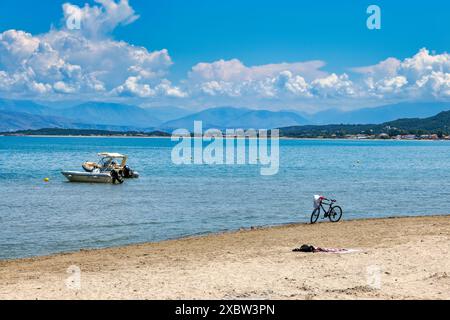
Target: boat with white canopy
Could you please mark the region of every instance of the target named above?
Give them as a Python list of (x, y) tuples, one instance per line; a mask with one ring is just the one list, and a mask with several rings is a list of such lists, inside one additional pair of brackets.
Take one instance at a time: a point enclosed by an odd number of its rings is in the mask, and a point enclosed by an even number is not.
[(133, 178), (138, 178), (139, 174), (127, 165), (128, 156), (117, 153), (103, 152), (97, 154), (101, 159), (97, 162), (86, 162), (81, 165), (85, 172), (75, 171), (62, 171), (62, 174), (71, 182), (107, 183), (123, 183), (124, 179)]

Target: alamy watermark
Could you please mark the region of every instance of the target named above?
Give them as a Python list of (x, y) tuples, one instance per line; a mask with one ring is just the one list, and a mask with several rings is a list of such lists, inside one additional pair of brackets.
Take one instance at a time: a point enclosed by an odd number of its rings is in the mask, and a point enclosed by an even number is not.
[(81, 270), (78, 266), (74, 265), (72, 265), (67, 268), (66, 272), (70, 275), (66, 278), (65, 282), (66, 288), (72, 290), (80, 290), (81, 288)]
[(223, 131), (216, 129), (209, 129), (203, 132), (203, 125), (202, 121), (195, 121), (193, 135), (186, 129), (177, 129), (172, 134), (172, 141), (180, 142), (173, 149), (171, 154), (172, 162), (177, 165), (201, 165), (205, 164), (210, 165), (261, 165), (260, 174), (266, 176), (278, 174), (279, 169), (279, 129), (270, 130), (270, 138), (269, 135), (269, 130), (262, 129), (258, 130), (252, 129), (227, 129)]
[(81, 13), (77, 10), (72, 10), (72, 12), (70, 12), (66, 20), (66, 26), (68, 29), (69, 30), (80, 30), (81, 28), (81, 22), (82, 18), (81, 17)]
[(371, 265), (366, 268), (366, 276), (367, 286), (371, 288), (376, 290), (380, 290), (382, 285), (382, 270), (380, 266), (378, 265)]
[(381, 28), (381, 8), (377, 5), (370, 5), (367, 9), (366, 13), (370, 15), (367, 19), (366, 24), (368, 29), (371, 30), (380, 30)]

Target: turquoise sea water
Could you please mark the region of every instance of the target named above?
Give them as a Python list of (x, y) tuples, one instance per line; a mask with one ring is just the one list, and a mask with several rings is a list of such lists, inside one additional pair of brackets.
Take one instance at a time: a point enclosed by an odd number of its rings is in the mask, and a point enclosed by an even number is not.
[[(171, 151), (175, 143), (167, 139), (117, 138), (82, 138), (0, 137), (0, 259), (5, 259), (39, 255), (90, 248), (107, 247), (135, 243), (160, 240), (260, 225), (272, 225), (293, 222), (307, 222), (311, 213), (313, 194), (322, 194), (336, 198), (344, 209), (344, 219), (413, 215), (448, 214), (450, 205), (450, 142), (438, 141), (360, 141), (280, 140), (280, 171), (275, 176), (260, 176), (260, 166), (241, 165), (227, 166), (189, 165), (175, 166), (171, 160)], [(81, 170), (81, 163), (87, 160), (96, 160), (96, 153), (101, 151), (120, 152), (130, 155), (129, 165), (140, 172), (142, 178), (117, 185), (67, 183), (60, 170)], [(42, 182), (45, 177), (51, 178), (49, 183)]]

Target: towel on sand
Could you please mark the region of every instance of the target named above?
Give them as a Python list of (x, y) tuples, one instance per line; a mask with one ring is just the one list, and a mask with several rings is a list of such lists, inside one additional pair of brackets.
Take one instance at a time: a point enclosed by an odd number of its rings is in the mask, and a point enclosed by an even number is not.
[(315, 253), (319, 252), (330, 253), (347, 253), (355, 252), (359, 251), (355, 249), (333, 248), (327, 248), (315, 247), (311, 245), (302, 245), (301, 247), (293, 249), (293, 252), (311, 252)]

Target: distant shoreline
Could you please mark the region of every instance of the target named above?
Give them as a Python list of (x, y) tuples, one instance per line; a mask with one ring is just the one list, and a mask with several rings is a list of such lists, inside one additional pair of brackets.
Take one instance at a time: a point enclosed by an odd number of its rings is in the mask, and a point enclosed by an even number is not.
[(47, 138), (165, 138), (169, 139), (172, 137), (168, 136), (144, 136), (134, 135), (136, 136), (130, 135), (126, 136), (116, 135), (110, 135), (112, 136), (104, 135), (8, 135), (2, 134), (0, 136), (5, 137), (26, 137)]
[[(56, 138), (130, 138), (153, 139), (171, 139), (171, 136), (159, 136), (125, 135), (38, 135), (16, 134), (0, 134), (0, 137), (15, 137)], [(312, 140), (323, 141), (450, 141), (446, 139), (391, 139), (369, 138), (365, 139), (351, 138), (336, 138), (300, 137), (296, 137), (280, 136), (279, 139), (282, 140), (307, 140), (314, 141)], [(231, 137), (223, 137), (223, 139), (228, 139)], [(232, 139), (240, 138), (242, 137), (232, 137)], [(245, 138), (251, 138), (250, 136)]]

